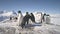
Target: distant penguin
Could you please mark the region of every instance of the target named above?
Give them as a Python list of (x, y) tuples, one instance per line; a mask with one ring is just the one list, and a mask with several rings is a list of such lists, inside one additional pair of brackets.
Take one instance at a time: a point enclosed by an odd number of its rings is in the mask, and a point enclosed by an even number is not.
[(42, 19), (44, 23), (45, 21), (45, 19), (46, 13), (44, 13)]
[(12, 20), (12, 17), (10, 17), (10, 20)]
[(48, 25), (50, 22), (50, 15), (48, 13), (46, 16), (46, 21), (45, 21)]
[(44, 13), (42, 19), (43, 23), (41, 24), (45, 25), (46, 23), (46, 13)]
[(41, 13), (41, 24), (42, 22), (42, 11)]

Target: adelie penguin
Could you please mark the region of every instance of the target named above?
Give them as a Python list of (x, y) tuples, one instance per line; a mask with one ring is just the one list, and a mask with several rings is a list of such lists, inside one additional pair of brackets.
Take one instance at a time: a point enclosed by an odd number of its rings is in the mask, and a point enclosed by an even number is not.
[(21, 12), (22, 11), (18, 11), (18, 17), (17, 15), (18, 20), (17, 18), (17, 24), (18, 26), (21, 25), (22, 20), (23, 18), (23, 16)]
[(35, 23), (35, 17), (32, 12), (31, 14), (30, 12), (30, 14), (31, 18), (30, 16), (31, 21)]
[(27, 11), (26, 14), (23, 18), (22, 23), (21, 21), (21, 26), (22, 28), (25, 27), (26, 22), (28, 26), (30, 16)]

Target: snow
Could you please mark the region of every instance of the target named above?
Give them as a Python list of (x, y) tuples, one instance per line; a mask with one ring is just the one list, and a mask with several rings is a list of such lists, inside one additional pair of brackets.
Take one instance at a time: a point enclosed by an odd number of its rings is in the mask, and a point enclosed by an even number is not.
[(50, 20), (51, 18), (51, 23), (55, 24), (60, 25), (60, 14), (51, 14), (50, 17), (51, 15)]
[(13, 13), (11, 12), (8, 12), (0, 15), (4, 16), (9, 16)]
[[(46, 23), (43, 24), (43, 23), (42, 24), (34, 23), (33, 24), (29, 23), (28, 25), (26, 25), (27, 26), (27, 28), (24, 28), (22, 29), (21, 27), (17, 25), (17, 21), (14, 20), (9, 20), (9, 19), (4, 20), (4, 21), (0, 22), (0, 34), (19, 34), (20, 33), (20, 34), (60, 34), (60, 18), (57, 18), (60, 17), (59, 14), (55, 16), (55, 14), (50, 15), (51, 20), (49, 24), (46, 24)], [(41, 14), (39, 13), (39, 14), (34, 13), (34, 15), (36, 19), (36, 22), (40, 22)], [(9, 13), (10, 12), (2, 14), (3, 16), (10, 16), (12, 13)], [(28, 27), (28, 26), (30, 26)], [(7, 14), (8, 14), (8, 15)], [(24, 14), (25, 15), (25, 14)], [(39, 17), (38, 16), (39, 16)], [(48, 20), (48, 19), (47, 19)], [(51, 24), (50, 24), (51, 23)], [(29, 24), (30, 24), (30, 25)]]

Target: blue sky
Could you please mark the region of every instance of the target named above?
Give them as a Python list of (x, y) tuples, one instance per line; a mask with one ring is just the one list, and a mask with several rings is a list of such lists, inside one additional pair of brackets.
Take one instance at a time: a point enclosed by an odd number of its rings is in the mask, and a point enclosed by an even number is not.
[(60, 0), (0, 0), (0, 11), (5, 10), (9, 10), (7, 11), (12, 10), (16, 11), (21, 10), (23, 12), (29, 11), (28, 12), (38, 11), (42, 11), (48, 13), (60, 13)]

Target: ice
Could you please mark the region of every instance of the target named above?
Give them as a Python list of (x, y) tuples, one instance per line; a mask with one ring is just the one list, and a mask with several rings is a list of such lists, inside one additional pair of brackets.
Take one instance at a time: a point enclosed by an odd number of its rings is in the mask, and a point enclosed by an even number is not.
[(0, 26), (0, 34), (15, 34), (15, 31), (16, 29), (12, 27)]
[(6, 24), (1, 24), (0, 27), (0, 34), (20, 34), (18, 33), (23, 34), (60, 34), (60, 26), (52, 25), (47, 24), (39, 26), (38, 26), (40, 24), (37, 24), (37, 25), (35, 24), (31, 24), (33, 25), (31, 26), (36, 25), (35, 27), (31, 27), (22, 29), (22, 28), (18, 26), (13, 26), (10, 22), (10, 26), (9, 23), (4, 23)]
[[(11, 20), (7, 19), (1, 22), (0, 23), (0, 34), (60, 34), (60, 18), (56, 17), (58, 18), (51, 17), (51, 22), (47, 23), (49, 24), (45, 23), (44, 24), (36, 23), (30, 23), (27, 25), (25, 25), (26, 27), (22, 29), (21, 26), (16, 25), (18, 24), (15, 20)], [(39, 19), (37, 15), (35, 18), (36, 18), (36, 22), (39, 21), (40, 23), (40, 17)], [(33, 14), (36, 15), (38, 14)], [(52, 16), (54, 16), (53, 14)], [(7, 15), (6, 14), (6, 16), (7, 16)], [(9, 16), (9, 15), (8, 14), (8, 16)]]

